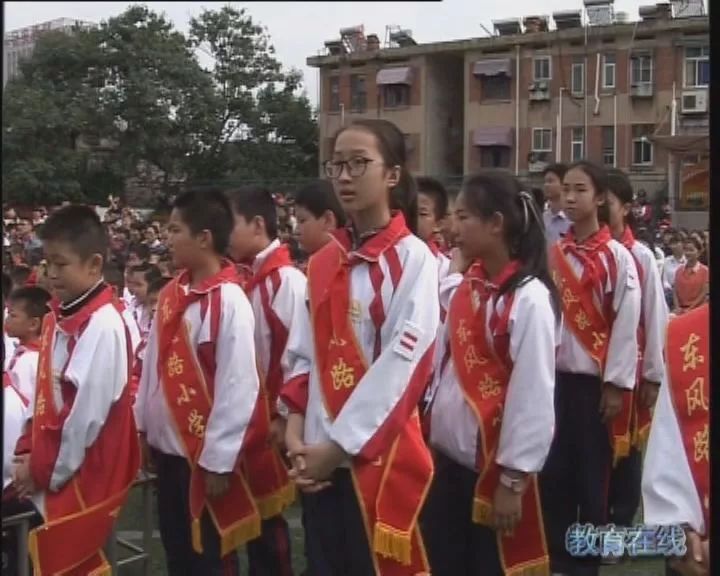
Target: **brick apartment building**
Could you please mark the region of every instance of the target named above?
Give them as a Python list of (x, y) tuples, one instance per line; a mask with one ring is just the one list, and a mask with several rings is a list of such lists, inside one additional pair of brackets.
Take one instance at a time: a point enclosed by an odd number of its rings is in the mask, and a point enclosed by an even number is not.
[[(697, 162), (708, 149), (709, 21), (707, 15), (681, 17), (670, 4), (641, 7), (639, 21), (628, 22), (625, 14), (613, 14), (609, 0), (585, 0), (586, 8), (600, 4), (600, 16), (591, 14), (590, 24), (583, 24), (581, 10), (554, 13), (552, 30), (547, 16), (495, 22), (495, 36), (417, 45), (405, 31), (395, 32), (397, 42), (381, 47), (377, 35), (364, 36), (361, 27), (341, 31), (342, 41), (326, 42), (329, 54), (307, 58), (307, 64), (320, 70), (319, 119), (322, 162), (331, 154), (332, 136), (339, 128), (357, 118), (382, 118), (393, 121), (406, 135), (412, 171), (451, 179), (484, 167), (506, 167), (529, 181), (537, 181), (543, 168), (555, 159), (565, 162), (585, 158), (629, 171), (637, 189), (644, 189), (650, 197), (667, 193), (672, 117), (676, 108), (675, 136), (689, 135), (702, 144), (693, 148), (690, 162)], [(688, 161), (685, 148), (679, 163)]]

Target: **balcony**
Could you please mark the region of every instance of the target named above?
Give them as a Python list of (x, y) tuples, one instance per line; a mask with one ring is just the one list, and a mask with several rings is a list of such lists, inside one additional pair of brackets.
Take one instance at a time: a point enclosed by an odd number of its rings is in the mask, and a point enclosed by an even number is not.
[(652, 83), (636, 83), (631, 85), (631, 98), (652, 98), (654, 94), (654, 87)]
[(550, 101), (550, 83), (547, 81), (538, 81), (540, 82), (535, 82), (529, 85), (528, 89), (529, 93), (528, 99), (532, 102)]

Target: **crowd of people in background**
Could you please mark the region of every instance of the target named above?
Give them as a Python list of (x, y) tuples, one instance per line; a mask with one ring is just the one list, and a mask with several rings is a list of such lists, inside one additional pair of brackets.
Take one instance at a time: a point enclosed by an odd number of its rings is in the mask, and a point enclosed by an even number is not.
[[(93, 494), (89, 507), (120, 507), (139, 467), (156, 474), (160, 530), (170, 575), (237, 573), (236, 547), (246, 545), (252, 574), (292, 574), (289, 529), (282, 512), (300, 490), (308, 567), (311, 576), (427, 574), (597, 574), (601, 559), (573, 557), (565, 536), (574, 520), (630, 526), (639, 507), (644, 446), (657, 400), (661, 431), (653, 427), (643, 488), (646, 521), (689, 524), (689, 536), (705, 542), (673, 565), (684, 574), (707, 574), (707, 510), (676, 511), (666, 490), (687, 496), (707, 468), (680, 467), (663, 477), (670, 455), (658, 439), (673, 418), (668, 390), (674, 373), (662, 354), (669, 317), (698, 319), (708, 298), (709, 233), (671, 228), (666, 209), (656, 218), (645, 195), (635, 194), (626, 174), (584, 162), (546, 167), (543, 188), (529, 189), (508, 172), (491, 170), (467, 177), (459, 190), (448, 190), (434, 178), (409, 176), (402, 133), (388, 121), (357, 122), (339, 132), (324, 176), (285, 197), (262, 187), (184, 192), (174, 199), (172, 213), (144, 216), (112, 196), (100, 219), (90, 207), (4, 207), (3, 295), (5, 306), (4, 385), (14, 392), (15, 413), (4, 425), (16, 458), (4, 466), (4, 499), (20, 510), (30, 495), (51, 527), (33, 540), (33, 563), (51, 574), (80, 560), (87, 574), (106, 566), (99, 539), (83, 557), (61, 543), (62, 521), (89, 511), (76, 494)], [(53, 362), (65, 366), (55, 392)], [(77, 492), (68, 495), (63, 487), (72, 477)]]

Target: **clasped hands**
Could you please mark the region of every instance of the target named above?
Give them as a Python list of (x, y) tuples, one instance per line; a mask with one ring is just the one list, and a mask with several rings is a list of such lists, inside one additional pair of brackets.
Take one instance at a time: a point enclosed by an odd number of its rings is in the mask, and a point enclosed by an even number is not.
[(304, 493), (316, 493), (331, 485), (330, 478), (332, 474), (348, 457), (347, 453), (336, 443), (332, 441), (325, 442), (313, 445), (304, 444), (302, 430), (302, 419), (294, 419), (292, 414), (288, 421), (285, 440), (287, 451), (287, 456), (292, 466), (289, 472), (289, 476)]

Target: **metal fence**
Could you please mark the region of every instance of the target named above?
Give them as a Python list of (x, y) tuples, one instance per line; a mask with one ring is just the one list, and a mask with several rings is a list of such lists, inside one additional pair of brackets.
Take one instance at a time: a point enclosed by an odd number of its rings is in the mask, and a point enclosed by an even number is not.
[[(142, 493), (143, 525), (142, 530), (142, 547), (120, 538), (117, 533), (117, 525), (115, 525), (105, 550), (106, 556), (111, 566), (112, 574), (117, 574), (120, 567), (138, 563), (142, 563), (142, 576), (150, 576), (151, 561), (150, 550), (153, 531), (152, 492), (155, 477), (141, 473), (131, 489), (141, 489)], [(25, 512), (2, 519), (2, 530), (14, 530), (16, 534), (16, 550), (18, 566), (17, 576), (29, 576), (32, 572), (30, 566), (28, 544), (31, 523), (36, 513), (32, 512)], [(120, 549), (130, 551), (129, 555), (120, 558)]]

